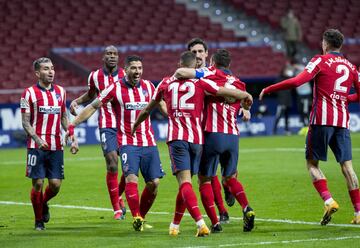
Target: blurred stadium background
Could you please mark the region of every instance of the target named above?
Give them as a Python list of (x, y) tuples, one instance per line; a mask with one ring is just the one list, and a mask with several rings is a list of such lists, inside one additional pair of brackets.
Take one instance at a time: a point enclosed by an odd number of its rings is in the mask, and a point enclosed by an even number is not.
[[(176, 69), (179, 54), (184, 50), (186, 42), (194, 37), (200, 37), (208, 43), (210, 48), (209, 53), (218, 48), (228, 48), (232, 55), (232, 71), (247, 83), (247, 90), (256, 97), (262, 88), (276, 80), (286, 60), (283, 36), (280, 26), (280, 20), (291, 7), (300, 21), (303, 32), (303, 38), (296, 58), (304, 64), (315, 54), (320, 52), (321, 35), (326, 28), (339, 28), (344, 34), (346, 39), (343, 51), (346, 57), (355, 65), (360, 66), (360, 2), (356, 0), (337, 1), (333, 0), (306, 0), (300, 1), (280, 0), (276, 1), (246, 0), (115, 0), (69, 0), (55, 1), (33, 0), (24, 1), (20, 0), (0, 0), (0, 113), (2, 121), (0, 128), (1, 132), (8, 130), (16, 131), (22, 127), (9, 120), (18, 120), (17, 106), (22, 90), (35, 82), (35, 78), (32, 66), (33, 59), (43, 56), (48, 56), (54, 61), (56, 72), (56, 82), (65, 87), (68, 93), (68, 101), (73, 99), (86, 90), (87, 78), (89, 72), (102, 66), (101, 53), (103, 47), (112, 44), (118, 47), (120, 53), (119, 66), (123, 67), (123, 60), (127, 54), (138, 54), (144, 58), (144, 73), (143, 78), (152, 80), (156, 84), (165, 76), (169, 75)], [(275, 99), (269, 98), (266, 103), (270, 114), (274, 113), (276, 105)], [(355, 131), (360, 130), (360, 118), (357, 114), (357, 121)], [(359, 112), (359, 106), (351, 106), (351, 112)], [(257, 103), (255, 102), (253, 115), (257, 112)], [(295, 104), (291, 113), (296, 114)], [(0, 148), (2, 143), (0, 134)]]

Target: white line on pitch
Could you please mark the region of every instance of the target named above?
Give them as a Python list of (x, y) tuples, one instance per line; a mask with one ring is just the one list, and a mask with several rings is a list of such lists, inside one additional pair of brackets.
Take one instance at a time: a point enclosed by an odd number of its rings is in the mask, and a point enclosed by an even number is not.
[[(306, 149), (302, 148), (262, 148), (248, 149), (244, 149), (240, 148), (238, 153), (252, 153), (269, 152), (273, 151), (274, 152), (299, 152), (304, 153)], [(97, 160), (101, 160), (105, 159), (101, 156), (97, 156), (95, 157), (70, 157), (63, 159), (66, 161), (87, 161)], [(22, 164), (24, 164), (25, 159), (23, 160), (4, 161), (0, 162), (0, 165)], [(360, 148), (352, 148), (352, 151), (360, 151)]]
[[(256, 218), (256, 221), (263, 222), (283, 223), (290, 224), (310, 225), (314, 225), (318, 226), (321, 225), (317, 222), (312, 222), (300, 221), (284, 219), (272, 219)], [(52, 204), (49, 206), (58, 208), (77, 209), (85, 210), (100, 211), (113, 211), (113, 210), (109, 208), (89, 207), (85, 206), (63, 205), (56, 204)], [(0, 205), (20, 205), (31, 206), (31, 203), (20, 202), (6, 201), (0, 201)], [(331, 223), (326, 226), (343, 227), (360, 228), (360, 225), (344, 224), (331, 224)], [(154, 212), (150, 211), (149, 213), (151, 214), (160, 215), (172, 215), (172, 213), (166, 212)], [(242, 220), (242, 218), (238, 217), (231, 217), (232, 220)], [(186, 216), (190, 216), (189, 214), (185, 213)]]
[(293, 240), (271, 241), (254, 242), (242, 243), (230, 244), (226, 244), (210, 246), (187, 246), (182, 248), (198, 248), (219, 247), (231, 247), (250, 246), (271, 245), (280, 244), (301, 243), (309, 242), (334, 241), (345, 240), (356, 239), (360, 239), (360, 236), (343, 236), (343, 237), (323, 238), (317, 238)]

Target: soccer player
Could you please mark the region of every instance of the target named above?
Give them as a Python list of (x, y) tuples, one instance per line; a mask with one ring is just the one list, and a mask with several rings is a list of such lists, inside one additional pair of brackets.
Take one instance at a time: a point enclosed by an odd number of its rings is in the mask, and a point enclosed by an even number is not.
[(325, 225), (329, 223), (333, 214), (339, 209), (339, 205), (333, 198), (327, 186), (327, 181), (325, 176), (319, 166), (319, 160), (323, 161), (327, 161), (327, 150), (329, 145), (331, 148), (346, 180), (349, 193), (355, 211), (355, 215), (351, 222), (354, 224), (360, 224), (360, 196), (358, 179), (352, 165), (352, 160), (351, 141), (349, 129), (349, 116), (347, 99), (351, 86), (355, 87), (357, 94), (359, 94), (359, 77), (355, 66), (348, 61), (340, 52), (343, 43), (344, 37), (342, 33), (335, 29), (328, 29), (323, 34), (322, 44), (323, 54), (314, 56), (303, 71), (297, 76), (267, 87), (260, 94), (259, 99), (262, 100), (263, 96), (273, 92), (298, 87), (314, 78), (314, 96), (310, 118), (310, 125), (306, 140), (306, 156), (307, 168), (313, 181), (313, 185), (324, 201), (325, 209), (323, 216), (321, 220), (321, 225)]
[[(216, 174), (218, 163), (220, 160), (222, 175), (229, 190), (243, 208), (243, 231), (247, 232), (252, 230), (254, 226), (255, 213), (249, 205), (246, 194), (242, 185), (237, 179), (238, 146), (239, 140), (239, 131), (237, 125), (237, 117), (241, 107), (241, 103), (235, 99), (214, 97), (211, 96), (206, 98), (205, 123), (205, 139), (204, 150), (201, 161), (199, 174), (200, 184), (200, 192), (204, 207), (215, 228), (221, 228), (218, 221), (213, 205), (214, 201), (214, 194), (210, 184), (211, 180)], [(210, 67), (197, 69), (180, 68), (176, 71), (175, 76), (190, 78), (194, 77), (199, 78), (203, 78), (215, 81), (218, 85), (245, 91), (245, 85), (239, 79), (232, 75), (229, 68), (231, 60), (230, 53), (224, 49), (219, 49), (211, 57)], [(245, 116), (245, 120), (250, 118), (248, 110), (243, 110)]]
[[(169, 78), (164, 78), (158, 86), (151, 101), (140, 114), (134, 124), (132, 131), (134, 133), (141, 122), (148, 118), (151, 111), (154, 108), (163, 100), (166, 102), (168, 114), (168, 137), (167, 141), (173, 174), (176, 176), (179, 186), (179, 190), (176, 201), (175, 215), (173, 221), (170, 225), (169, 234), (174, 236), (178, 235), (180, 222), (186, 207), (196, 223), (198, 228), (196, 236), (207, 236), (209, 232), (198, 207), (196, 196), (192, 188), (191, 180), (191, 176), (197, 174), (202, 151), (202, 146), (204, 137), (201, 124), (203, 115), (205, 93), (209, 93), (219, 96), (228, 96), (240, 99), (248, 98), (251, 106), (252, 98), (248, 93), (238, 90), (233, 90), (222, 87), (218, 87), (215, 82), (209, 80), (179, 79), (172, 77)], [(194, 53), (187, 51), (182, 54), (180, 60), (180, 66), (195, 69), (196, 57)], [(212, 227), (212, 232), (219, 232), (222, 230)]]
[[(119, 145), (119, 153), (121, 158), (122, 168), (126, 181), (125, 192), (128, 204), (134, 219), (133, 226), (136, 231), (143, 231), (144, 227), (144, 218), (151, 207), (156, 197), (160, 178), (164, 176), (157, 147), (155, 142), (153, 129), (149, 118), (142, 124), (140, 130), (137, 131), (135, 137), (131, 133), (131, 126), (142, 109), (147, 105), (154, 93), (155, 88), (150, 81), (141, 79), (143, 70), (142, 63), (142, 58), (138, 56), (132, 55), (125, 58), (125, 76), (115, 83), (110, 85), (90, 104), (75, 118), (69, 128), (68, 136), (72, 137), (74, 131), (74, 127), (86, 120), (98, 109), (109, 102), (113, 105), (114, 112), (117, 120), (117, 137)], [(138, 191), (138, 173), (140, 169), (146, 185), (142, 193), (140, 202)]]
[[(206, 60), (208, 56), (208, 47), (205, 41), (199, 38), (193, 38), (188, 42), (187, 47), (188, 51), (193, 52), (196, 56), (196, 68), (206, 68)], [(223, 224), (229, 222), (229, 215), (224, 205), (223, 200), (221, 193), (221, 186), (218, 178), (215, 174), (211, 182), (213, 190), (216, 204), (219, 211), (220, 220)], [(223, 180), (223, 186), (225, 195), (225, 199), (229, 207), (230, 206), (234, 206), (235, 199), (229, 191)]]
[[(23, 92), (20, 103), (23, 127), (28, 136), (27, 145), (27, 163), (26, 176), (32, 179), (31, 200), (35, 216), (35, 230), (45, 230), (45, 225), (50, 219), (48, 201), (58, 194), (64, 175), (64, 168), (63, 149), (61, 133), (61, 125), (65, 132), (68, 128), (68, 120), (66, 112), (66, 91), (60, 86), (53, 83), (55, 74), (54, 66), (49, 58), (42, 57), (34, 61), (33, 65), (38, 82), (34, 85), (28, 88)], [(72, 140), (71, 151), (75, 154), (78, 148), (75, 135)], [(48, 178), (48, 184), (43, 195), (44, 178)]]
[[(101, 145), (105, 159), (107, 172), (106, 179), (107, 186), (114, 213), (114, 219), (118, 220), (123, 219), (126, 212), (124, 202), (121, 196), (125, 189), (125, 179), (123, 174), (118, 185), (118, 146), (116, 134), (116, 117), (111, 103), (108, 103), (101, 106), (98, 121)], [(118, 49), (114, 46), (110, 45), (105, 48), (102, 59), (104, 64), (102, 68), (96, 70), (91, 72), (88, 78), (88, 90), (82, 95), (71, 102), (70, 109), (71, 113), (76, 116), (77, 115), (76, 110), (79, 104), (84, 104), (93, 100), (97, 96), (107, 87), (122, 78), (125, 73), (123, 69), (118, 67)]]

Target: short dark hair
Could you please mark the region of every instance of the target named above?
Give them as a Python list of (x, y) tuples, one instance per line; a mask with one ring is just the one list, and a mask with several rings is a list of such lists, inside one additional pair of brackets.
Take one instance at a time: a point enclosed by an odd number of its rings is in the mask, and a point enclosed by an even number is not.
[(198, 44), (204, 45), (203, 46), (206, 52), (208, 49), (208, 47), (205, 41), (199, 38), (194, 38), (190, 40), (187, 44), (187, 49), (189, 50), (194, 46)]
[(228, 51), (225, 49), (219, 49), (212, 55), (212, 59), (215, 64), (216, 67), (220, 67), (227, 68), (230, 66), (231, 58), (229, 51)]
[(344, 40), (344, 36), (339, 30), (335, 29), (327, 29), (323, 34), (323, 40), (327, 42), (330, 46), (332, 48), (338, 49), (341, 48), (342, 45)]
[(194, 63), (196, 60), (196, 55), (193, 53), (189, 51), (186, 51), (182, 53), (180, 57), (180, 61), (181, 65), (186, 67), (190, 67), (192, 63)]
[(126, 57), (125, 60), (125, 67), (129, 66), (131, 62), (136, 61), (138, 61), (142, 62), (142, 57), (141, 57), (137, 55), (130, 55)]
[(46, 63), (50, 62), (52, 63), (51, 59), (46, 57), (41, 57), (37, 59), (33, 62), (33, 67), (35, 71), (39, 71), (42, 63)]

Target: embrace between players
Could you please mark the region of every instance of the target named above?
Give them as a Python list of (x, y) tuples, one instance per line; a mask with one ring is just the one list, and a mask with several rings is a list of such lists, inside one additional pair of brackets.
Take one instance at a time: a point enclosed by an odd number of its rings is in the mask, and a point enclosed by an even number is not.
[[(86, 108), (81, 111), (70, 125), (62, 125), (73, 143), (72, 150), (76, 153), (77, 145), (74, 133), (74, 127), (87, 119), (100, 108), (99, 121), (100, 136), (107, 168), (107, 175), (106, 179), (115, 219), (123, 219), (126, 210), (121, 197), (124, 190), (133, 219), (133, 227), (137, 232), (151, 226), (145, 223), (145, 217), (156, 197), (160, 178), (164, 175), (149, 116), (152, 109), (159, 105), (162, 112), (168, 116), (168, 145), (172, 171), (179, 184), (173, 220), (169, 228), (169, 234), (175, 236), (179, 234), (180, 222), (186, 208), (196, 223), (197, 229), (196, 236), (207, 236), (210, 232), (215, 233), (222, 232), (221, 224), (230, 221), (221, 197), (221, 187), (216, 174), (219, 161), (227, 205), (233, 205), (233, 195), (243, 208), (243, 231), (251, 231), (254, 226), (255, 213), (249, 205), (243, 186), (237, 179), (237, 172), (239, 131), (237, 125), (237, 116), (241, 111), (245, 121), (250, 119), (251, 95), (246, 92), (245, 85), (229, 71), (231, 59), (229, 52), (221, 48), (211, 56), (210, 67), (205, 67), (208, 46), (200, 39), (194, 39), (189, 42), (188, 52), (182, 53), (179, 66), (174, 75), (163, 79), (156, 89), (150, 81), (141, 79), (142, 71), (142, 59), (137, 56), (128, 56), (125, 61), (125, 71), (117, 69), (118, 55), (116, 48), (112, 46), (106, 48), (103, 56), (104, 68), (92, 72), (89, 77), (89, 90), (71, 103), (71, 112), (75, 114), (77, 105), (93, 100)], [(341, 47), (343, 36), (336, 30), (327, 30), (323, 37), (324, 55), (314, 57), (304, 71), (290, 82), (281, 82), (264, 89), (260, 95), (291, 87), (315, 78), (315, 89), (319, 88), (320, 99), (314, 100), (314, 107), (319, 102), (310, 119), (310, 131), (307, 137), (306, 157), (309, 170), (316, 188), (325, 202), (325, 212), (320, 224), (326, 225), (339, 207), (332, 197), (326, 186), (326, 180), (318, 165), (318, 160), (326, 160), (326, 153), (328, 144), (332, 148), (348, 183), (349, 192), (355, 211), (354, 224), (360, 224), (360, 199), (358, 182), (351, 161), (351, 146), (348, 128), (348, 101), (358, 101), (359, 90), (358, 75), (349, 63), (341, 63), (339, 51)], [(42, 231), (49, 218), (47, 187), (43, 200), (42, 191), (42, 184), (36, 188), (34, 183), (31, 197), (35, 214), (35, 228)], [(211, 223), (210, 231), (205, 223), (200, 212), (195, 193), (192, 188), (191, 177), (199, 173), (199, 179), (201, 200)], [(30, 155), (36, 150), (62, 151), (62, 147), (51, 149), (42, 146), (41, 142), (35, 140), (28, 126), (23, 127), (37, 144), (28, 148), (28, 168), (40, 167), (49, 160), (32, 164)], [(322, 80), (327, 82), (326, 89), (336, 90), (343, 98), (329, 100), (330, 93), (323, 91)], [(146, 183), (140, 199), (137, 186), (139, 168)], [(54, 179), (46, 174), (29, 173), (29, 177), (42, 182), (46, 176), (49, 180), (49, 187)], [(118, 153), (121, 159), (123, 176), (118, 185)], [(334, 68), (325, 68), (325, 61), (332, 58)], [(330, 76), (337, 72), (339, 77), (331, 78), (336, 87), (328, 85)], [(357, 93), (348, 97), (352, 84), (356, 87)], [(26, 95), (22, 99), (22, 111), (30, 107), (24, 100)], [(215, 210), (215, 203), (219, 210), (220, 221)], [(63, 174), (54, 176), (61, 182)], [(319, 117), (316, 109), (323, 109)], [(330, 121), (330, 109), (333, 109)], [(344, 79), (340, 83), (337, 78)]]

